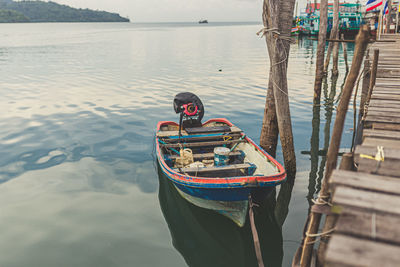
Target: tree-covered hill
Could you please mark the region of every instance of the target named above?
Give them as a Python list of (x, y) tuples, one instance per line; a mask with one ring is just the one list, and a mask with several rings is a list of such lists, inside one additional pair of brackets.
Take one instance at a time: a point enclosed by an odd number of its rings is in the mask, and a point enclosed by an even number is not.
[(86, 9), (78, 9), (67, 6), (58, 4), (54, 2), (32, 1), (21, 1), (17, 2), (10, 0), (0, 0), (0, 22), (68, 22), (129, 22), (129, 19), (121, 17), (119, 14), (102, 11), (97, 11)]

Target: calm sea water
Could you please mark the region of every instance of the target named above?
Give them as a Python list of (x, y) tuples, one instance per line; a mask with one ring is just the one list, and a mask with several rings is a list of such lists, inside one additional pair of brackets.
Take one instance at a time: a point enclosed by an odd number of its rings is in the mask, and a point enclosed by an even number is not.
[[(0, 266), (256, 266), (249, 225), (240, 229), (224, 217), (196, 207), (181, 199), (169, 182), (158, 171), (152, 153), (156, 122), (160, 120), (178, 120), (172, 109), (173, 96), (179, 92), (190, 91), (199, 95), (205, 105), (205, 118), (227, 117), (255, 140), (259, 139), (265, 101), (269, 63), (265, 42), (255, 35), (262, 25), (248, 23), (192, 24), (0, 24)], [(325, 159), (323, 155), (334, 118), (334, 108), (344, 79), (344, 63), (340, 58), (341, 75), (332, 83), (330, 76), (323, 90), (321, 106), (312, 107), (316, 41), (303, 39), (292, 45), (289, 63), (289, 86), (298, 170), (294, 186), (287, 184), (277, 191), (278, 201), (271, 198), (256, 209), (256, 218), (265, 262), (269, 266), (288, 266), (301, 239), (310, 197), (319, 190)], [(352, 122), (350, 118), (346, 124), (342, 148), (350, 148)], [(277, 159), (282, 162), (282, 154), (279, 147)]]

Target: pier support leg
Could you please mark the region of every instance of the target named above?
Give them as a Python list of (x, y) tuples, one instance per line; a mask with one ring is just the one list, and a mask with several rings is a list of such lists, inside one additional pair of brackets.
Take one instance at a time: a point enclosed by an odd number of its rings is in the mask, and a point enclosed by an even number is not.
[[(333, 23), (332, 28), (330, 34), (330, 39), (335, 39), (335, 40), (339, 39), (339, 0), (334, 0), (333, 11)], [(336, 49), (335, 51), (336, 48), (338, 52), (338, 43), (336, 42), (329, 42), (329, 43), (324, 66), (324, 69), (325, 75), (328, 71), (329, 63), (330, 61), (330, 57), (333, 50), (333, 70), (335, 73), (335, 55)], [(338, 72), (337, 66), (337, 62), (336, 65), (336, 72)]]
[(326, 40), (327, 26), (328, 20), (327, 18), (328, 0), (321, 0), (320, 9), (320, 19), (319, 30), (318, 41), (317, 52), (316, 67), (316, 71), (314, 87), (314, 103), (316, 98), (320, 99), (322, 83), (322, 80), (324, 76), (324, 59)]

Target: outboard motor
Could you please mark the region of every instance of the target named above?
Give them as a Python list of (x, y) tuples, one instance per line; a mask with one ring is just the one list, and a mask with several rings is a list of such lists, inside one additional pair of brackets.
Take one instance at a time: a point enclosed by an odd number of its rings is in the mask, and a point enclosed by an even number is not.
[(191, 128), (196, 127), (201, 127), (202, 125), (201, 121), (204, 115), (204, 107), (199, 97), (192, 93), (188, 92), (184, 92), (176, 95), (173, 102), (175, 113), (180, 114), (179, 129), (179, 139), (181, 135), (181, 129)]

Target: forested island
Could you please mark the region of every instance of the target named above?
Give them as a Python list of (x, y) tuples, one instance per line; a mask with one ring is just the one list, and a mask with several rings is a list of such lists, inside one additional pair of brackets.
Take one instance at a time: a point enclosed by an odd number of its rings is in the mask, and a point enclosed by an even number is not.
[(104, 11), (98, 11), (87, 9), (79, 9), (70, 7), (65, 5), (61, 5), (54, 2), (32, 1), (24, 1), (0, 0), (0, 23), (13, 23), (36, 22), (127, 22), (131, 21), (127, 18), (122, 17), (118, 14)]

